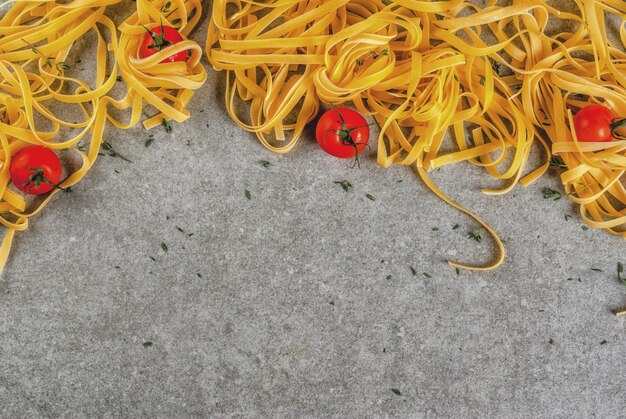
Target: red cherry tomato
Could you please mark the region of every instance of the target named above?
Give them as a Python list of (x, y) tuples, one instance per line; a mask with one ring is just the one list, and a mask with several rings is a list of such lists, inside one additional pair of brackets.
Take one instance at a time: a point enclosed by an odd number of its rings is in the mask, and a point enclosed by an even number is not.
[(38, 195), (47, 193), (54, 189), (60, 180), (62, 172), (62, 168), (60, 160), (55, 152), (45, 147), (36, 145), (26, 147), (18, 151), (11, 159), (10, 172), (10, 178), (17, 188), (26, 193)]
[[(175, 28), (161, 25), (153, 28), (146, 34), (144, 39), (140, 48), (140, 58), (146, 58), (167, 47), (182, 41), (184, 39), (181, 35)], [(187, 59), (187, 51), (181, 51), (166, 58), (160, 63), (184, 61)]]
[(574, 115), (573, 119), (577, 140), (583, 142), (605, 142), (613, 140), (612, 127), (611, 123), (615, 118), (614, 113), (609, 109), (601, 105), (593, 104), (587, 106), (580, 110)]
[(316, 129), (316, 137), (320, 147), (330, 155), (340, 158), (357, 158), (366, 146), (369, 139), (369, 127), (363, 116), (359, 113), (353, 110), (345, 108), (335, 108), (327, 111), (322, 115), (317, 124)]

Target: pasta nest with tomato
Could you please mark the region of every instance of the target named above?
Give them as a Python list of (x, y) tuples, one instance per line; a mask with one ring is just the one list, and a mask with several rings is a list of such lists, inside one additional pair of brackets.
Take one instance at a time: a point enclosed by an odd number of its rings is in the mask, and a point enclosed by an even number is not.
[[(128, 87), (127, 94), (119, 100), (109, 102), (118, 109), (132, 108), (129, 122), (123, 123), (109, 115), (109, 121), (121, 128), (133, 127), (141, 120), (143, 101), (160, 111), (155, 115), (150, 117), (143, 122), (144, 127), (148, 129), (170, 120), (184, 122), (190, 115), (186, 106), (193, 94), (193, 90), (200, 88), (206, 80), (206, 71), (200, 63), (203, 49), (195, 42), (186, 38), (196, 25), (201, 17), (202, 6), (200, 0), (159, 0), (155, 1), (137, 0), (137, 11), (119, 26), (120, 34), (119, 43), (116, 47), (119, 67), (121, 77)], [(169, 32), (178, 37), (174, 43), (166, 38)], [(174, 56), (181, 58), (169, 59)]]
[[(234, 120), (245, 129), (256, 133), (263, 145), (276, 152), (287, 152), (295, 145), (306, 124), (314, 119), (322, 104), (333, 106), (349, 102), (363, 114), (372, 116), (379, 126), (377, 162), (385, 167), (395, 163), (414, 167), (430, 188), (443, 199), (474, 217), (492, 234), (500, 251), (496, 260), (485, 267), (451, 262), (455, 266), (471, 269), (489, 269), (499, 265), (504, 258), (504, 249), (500, 240), (485, 222), (448, 198), (427, 176), (428, 169), (465, 161), (483, 167), (492, 176), (505, 182), (502, 187), (483, 189), (488, 194), (504, 194), (518, 183), (529, 184), (548, 169), (548, 161), (524, 174), (532, 145), (536, 143), (549, 153), (549, 146), (536, 135), (534, 126), (523, 110), (520, 98), (514, 98), (512, 89), (496, 71), (494, 56), (515, 38), (489, 46), (474, 46), (454, 34), (465, 23), (461, 15), (479, 7), (460, 1), (427, 2), (398, 0), (386, 2), (371, 0), (349, 1), (272, 1), (261, 4), (250, 1), (216, 0), (214, 4), (207, 41), (207, 57), (214, 68), (227, 71), (226, 108)], [(236, 107), (236, 95), (242, 100), (250, 102), (248, 122), (238, 115)], [(456, 149), (452, 152), (444, 151), (443, 142), (449, 132)], [(288, 140), (284, 131), (292, 131)]]
[[(109, 62), (116, 73), (115, 59), (109, 60), (104, 32), (115, 38), (115, 24), (103, 13), (110, 2), (93, 0), (60, 5), (53, 2), (16, 2), (0, 20), (0, 142), (2, 148), (0, 176), (0, 223), (6, 227), (7, 231), (0, 247), (0, 270), (5, 266), (15, 232), (26, 230), (30, 217), (41, 211), (56, 192), (70, 187), (82, 179), (97, 158), (106, 117), (106, 107), (101, 100), (115, 83), (115, 75), (104, 75)], [(22, 150), (34, 145), (57, 151), (71, 150), (80, 162), (63, 171), (64, 178), (50, 193), (38, 198), (22, 194), (11, 183), (10, 171), (12, 159)], [(97, 70), (94, 81), (95, 89), (79, 78), (68, 76), (68, 57), (75, 43), (90, 31), (94, 32), (98, 40), (95, 61)], [(73, 115), (83, 115), (70, 122), (54, 112), (60, 106), (74, 109)], [(89, 148), (77, 147), (82, 140), (88, 143)], [(60, 139), (64, 134), (70, 137)]]
[[(624, 174), (626, 170), (626, 138), (619, 134), (614, 137), (610, 134), (606, 139), (588, 138), (575, 129), (575, 115), (590, 105), (601, 104), (605, 111), (621, 117), (626, 116), (626, 28), (623, 23), (626, 12), (625, 2), (609, 0), (575, 2), (577, 9), (567, 12), (558, 11), (544, 3), (515, 1), (504, 16), (489, 24), (493, 28), (504, 28), (512, 24), (521, 34), (521, 45), (510, 44), (503, 52), (513, 58), (508, 65), (515, 75), (509, 76), (509, 83), (518, 89), (516, 96), (521, 97), (524, 112), (537, 128), (537, 135), (551, 143), (551, 152), (563, 160), (552, 159), (553, 165), (566, 169), (560, 176), (567, 196), (575, 203), (580, 205), (580, 214), (586, 224), (626, 238), (626, 190), (624, 186)], [(546, 34), (550, 20), (566, 21), (575, 30)], [(610, 27), (619, 28), (619, 35), (609, 39)], [(486, 10), (478, 14), (484, 16), (490, 12)]]
[[(130, 128), (138, 123), (143, 113), (144, 101), (156, 108), (158, 113), (144, 121), (144, 127), (149, 128), (168, 120), (183, 121), (190, 115), (185, 108), (193, 92), (205, 82), (206, 74), (199, 62), (203, 51), (195, 42), (184, 39), (201, 18), (201, 2), (176, 0), (171, 2), (140, 0), (136, 2), (137, 11), (122, 24), (120, 37), (116, 25), (105, 13), (108, 7), (117, 4), (121, 0), (81, 0), (64, 4), (53, 1), (15, 1), (0, 20), (0, 170), (0, 223), (8, 229), (0, 246), (0, 271), (4, 268), (15, 233), (27, 229), (29, 218), (41, 211), (57, 192), (69, 189), (83, 178), (95, 162), (103, 145), (111, 147), (103, 140), (107, 120), (121, 128)], [(179, 43), (167, 44), (149, 57), (138, 57), (139, 44), (156, 24), (176, 25), (182, 35)], [(55, 166), (55, 179), (47, 178), (46, 171), (53, 169), (24, 165), (22, 160), (29, 151), (31, 159), (47, 157)], [(85, 57), (80, 41), (90, 33), (98, 40), (92, 57)], [(76, 68), (83, 60), (93, 67), (93, 80), (86, 81), (72, 74), (81, 72)], [(123, 124), (109, 113), (109, 104), (120, 110), (131, 109), (129, 121)], [(123, 98), (115, 100), (111, 91), (121, 81), (125, 81), (128, 88)], [(179, 62), (160, 63), (172, 54), (182, 54), (184, 59)], [(13, 173), (27, 182), (17, 185)], [(81, 53), (81, 59), (75, 59), (78, 49)], [(21, 162), (17, 168), (11, 161)]]

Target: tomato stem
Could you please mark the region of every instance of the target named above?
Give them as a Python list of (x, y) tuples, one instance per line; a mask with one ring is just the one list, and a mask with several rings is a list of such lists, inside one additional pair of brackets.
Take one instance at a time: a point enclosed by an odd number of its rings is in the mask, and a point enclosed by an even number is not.
[(66, 189), (48, 179), (45, 175), (43, 168), (36, 168), (23, 166), (25, 168), (34, 172), (29, 176), (29, 180), (25, 182), (22, 186), (29, 187), (33, 184), (37, 189), (42, 183), (46, 183), (52, 186), (56, 189), (60, 189), (61, 190), (66, 191)]
[(168, 46), (173, 45), (172, 42), (165, 39), (165, 33), (164, 28), (162, 20), (160, 25), (161, 29), (161, 34), (156, 34), (146, 27), (142, 25), (148, 33), (152, 39), (154, 43), (146, 47), (148, 48), (153, 48), (159, 51)]
[(611, 134), (612, 134), (614, 138), (621, 139), (626, 139), (626, 137), (623, 136), (618, 133), (617, 132), (618, 129), (622, 127), (626, 126), (626, 118), (616, 118), (611, 121), (610, 126)]
[(337, 130), (329, 130), (324, 134), (326, 135), (330, 132), (334, 133), (340, 137), (342, 145), (346, 146), (350, 146), (354, 147), (355, 151), (354, 164), (353, 162), (352, 169), (356, 164), (360, 169), (360, 165), (358, 145), (363, 144), (355, 142), (351, 135), (352, 132), (358, 129), (368, 127), (374, 124), (369, 124), (348, 128), (342, 115), (337, 109), (333, 109), (338, 115), (340, 119), (341, 123), (341, 129)]

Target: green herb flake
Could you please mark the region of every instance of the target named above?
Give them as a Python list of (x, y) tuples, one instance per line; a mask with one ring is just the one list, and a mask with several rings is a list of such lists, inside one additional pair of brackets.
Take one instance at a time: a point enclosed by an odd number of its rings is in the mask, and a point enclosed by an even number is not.
[(271, 166), (271, 162), (267, 160), (260, 160), (259, 163), (265, 168), (267, 168)]
[(567, 214), (565, 214), (564, 217), (565, 221), (569, 221), (567, 220), (572, 217), (571, 215)]
[(121, 78), (123, 77), (119, 75), (116, 77), (116, 81), (119, 82), (120, 82), (124, 79)]
[(343, 190), (347, 192), (352, 188), (352, 184), (347, 180), (343, 180), (341, 181), (334, 181), (334, 183), (340, 185)]
[(459, 224), (455, 224), (452, 228), (452, 230), (455, 230), (459, 228), (460, 226)]
[(557, 157), (553, 156), (550, 160), (550, 166), (553, 167), (558, 168), (567, 169), (567, 166)]
[(250, 191), (246, 189), (244, 193), (246, 198), (249, 200), (251, 199), (251, 195)]
[(555, 342), (551, 337), (548, 342), (550, 345), (554, 345), (555, 343)]
[(425, 272), (421, 273), (427, 278), (432, 278), (432, 277), (429, 273)]
[(600, 345), (604, 345), (608, 343), (608, 341), (606, 340), (602, 340), (600, 343)]
[(115, 157), (121, 158), (123, 160), (127, 162), (132, 163), (132, 161), (126, 157), (122, 155), (113, 149), (113, 146), (109, 143), (105, 141), (102, 141), (101, 146), (104, 150), (108, 151), (110, 156)]
[(480, 242), (482, 241), (482, 237), (479, 229), (477, 229), (468, 234), (468, 239), (472, 239), (478, 242)]
[(153, 342), (149, 341), (143, 342), (143, 347), (149, 347), (153, 346)]
[(588, 230), (590, 228), (584, 225), (580, 227), (582, 228), (581, 229), (584, 231)]
[(401, 396), (401, 392), (397, 389), (393, 388), (391, 388), (392, 393), (398, 396)]
[(172, 132), (172, 127), (168, 120), (167, 121), (164, 117), (162, 120), (162, 124), (167, 134)]
[(495, 59), (489, 58), (490, 62), (491, 62), (491, 66), (494, 72), (499, 75), (501, 64), (497, 61)]
[(542, 190), (544, 199), (552, 199), (555, 201), (561, 199), (562, 195), (559, 191), (549, 188), (547, 188), (547, 187)]
[(376, 197), (371, 194), (370, 195), (369, 193), (365, 195), (369, 200), (374, 201), (376, 200)]
[(364, 61), (360, 59), (356, 59), (356, 65), (358, 66), (362, 66), (364, 65)]
[(154, 142), (154, 138), (150, 138), (145, 142), (145, 146), (146, 148), (148, 147)]
[(592, 271), (599, 272), (603, 272), (603, 270), (599, 268), (591, 268)]
[(434, 227), (430, 230), (435, 231), (439, 231), (439, 228), (438, 227)]
[(176, 20), (175, 18), (172, 22), (173, 25), (176, 25), (181, 23), (182, 21), (182, 19), (178, 18)]
[(411, 272), (413, 276), (416, 276), (417, 275), (417, 271), (411, 266), (409, 267)]
[(71, 67), (64, 62), (59, 62), (55, 64), (57, 65), (56, 66), (57, 70), (62, 71), (68, 70)]
[(617, 269), (618, 281), (622, 282), (625, 286), (626, 284), (626, 277), (622, 277), (622, 276), (624, 272), (624, 266), (622, 262), (617, 262)]
[(392, 279), (392, 275), (390, 274), (391, 275), (387, 275), (386, 278), (387, 280), (391, 280)]
[(460, 275), (460, 269), (457, 267), (455, 267), (455, 269), (456, 275)]
[(168, 247), (163, 241), (161, 244), (161, 247), (164, 252), (168, 252)]
[(166, 13), (170, 10), (171, 6), (171, 2), (169, 1), (168, 0), (162, 8), (161, 11), (162, 13)]

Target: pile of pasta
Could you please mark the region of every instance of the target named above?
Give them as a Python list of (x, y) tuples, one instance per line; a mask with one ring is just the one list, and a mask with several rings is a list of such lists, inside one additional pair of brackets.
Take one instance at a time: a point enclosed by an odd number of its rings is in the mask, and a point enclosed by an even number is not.
[[(2, 7), (10, 6), (0, 20), (0, 147), (0, 222), (7, 229), (0, 248), (0, 271), (4, 268), (15, 233), (26, 229), (30, 217), (38, 213), (60, 189), (56, 188), (42, 199), (28, 197), (12, 188), (9, 171), (12, 156), (24, 147), (36, 144), (57, 151), (67, 151), (76, 155), (81, 162), (76, 170), (64, 170), (64, 179), (59, 186), (66, 189), (80, 181), (94, 164), (104, 141), (107, 121), (121, 128), (131, 128), (140, 121), (144, 104), (154, 107), (158, 113), (142, 121), (145, 127), (150, 128), (170, 120), (181, 122), (190, 116), (185, 108), (194, 90), (202, 85), (206, 76), (200, 61), (202, 50), (194, 41), (184, 40), (145, 59), (139, 58), (139, 45), (150, 28), (163, 24), (178, 28), (183, 35), (187, 35), (199, 21), (201, 14), (201, 2), (194, 0), (153, 1), (136, 0), (137, 12), (130, 17), (118, 28), (106, 14), (107, 9), (121, 0), (76, 0), (69, 3), (50, 1), (17, 1), (4, 3)], [(71, 75), (75, 69), (67, 62), (73, 49), (80, 50), (80, 66), (93, 65), (94, 79), (86, 81)], [(93, 57), (84, 56), (80, 41), (90, 32), (96, 35), (97, 45)], [(187, 62), (159, 63), (178, 49), (191, 51)], [(121, 122), (108, 112), (112, 107), (129, 113), (128, 122)], [(114, 98), (111, 92), (122, 81), (127, 93), (120, 99)], [(64, 120), (59, 114), (72, 114), (73, 121)]]
[[(176, 28), (185, 38), (195, 28), (201, 17), (202, 7), (200, 0), (158, 0), (154, 1), (138, 0), (137, 11), (119, 26), (121, 33), (116, 55), (121, 76), (128, 86), (128, 93), (121, 101), (110, 101), (118, 109), (132, 108), (130, 121), (125, 124), (109, 117), (112, 123), (121, 128), (128, 128), (136, 125), (142, 116), (142, 106), (144, 102), (157, 109), (159, 113), (143, 121), (144, 128), (149, 129), (162, 124), (163, 120), (173, 120), (177, 122), (183, 122), (191, 116), (185, 107), (196, 89), (200, 88), (206, 80), (206, 71), (200, 63), (203, 50), (195, 41), (187, 39), (164, 48), (148, 58), (143, 59), (138, 56), (139, 47), (146, 34), (146, 29), (153, 29), (161, 24)], [(188, 51), (188, 59), (183, 62), (160, 62), (166, 58), (181, 51)]]
[[(438, 196), (476, 219), (493, 236), (500, 253), (492, 263), (476, 266), (449, 261), (454, 267), (479, 270), (496, 268), (505, 259), (502, 241), (483, 220), (447, 197), (427, 176), (430, 169), (464, 161), (483, 168), (492, 177), (503, 181), (503, 187), (482, 190), (495, 196), (509, 191), (517, 184), (528, 185), (548, 170), (553, 153), (561, 157), (567, 169), (561, 176), (568, 197), (580, 205), (581, 215), (587, 224), (626, 237), (626, 193), (622, 179), (626, 165), (626, 142), (579, 143), (572, 129), (572, 113), (590, 103), (601, 103), (626, 117), (626, 54), (625, 3), (617, 0), (573, 0), (570, 11), (559, 11), (542, 0), (499, 2), (491, 0), (482, 6), (459, 0), (438, 1), (400, 0), (214, 0), (206, 46), (207, 59), (216, 70), (226, 70), (226, 107), (233, 120), (243, 128), (255, 133), (265, 147), (280, 154), (290, 151), (302, 135), (304, 126), (315, 119), (321, 107), (351, 104), (363, 114), (371, 116), (380, 128), (377, 146), (377, 162), (385, 167), (394, 164), (411, 166)], [(618, 43), (607, 39), (606, 14), (620, 21)], [(527, 167), (532, 147), (542, 148), (545, 159), (538, 167)], [(443, 144), (447, 134), (451, 135), (455, 150), (449, 152)], [(249, 102), (249, 114), (239, 115), (240, 101)], [(566, 25), (575, 28), (570, 32), (558, 32), (553, 29)]]

